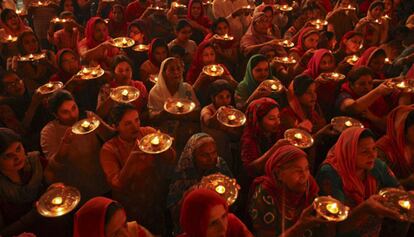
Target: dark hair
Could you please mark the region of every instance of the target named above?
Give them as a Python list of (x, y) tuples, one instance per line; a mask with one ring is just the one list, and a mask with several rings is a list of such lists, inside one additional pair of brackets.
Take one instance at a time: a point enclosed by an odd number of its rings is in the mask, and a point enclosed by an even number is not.
[(233, 87), (225, 80), (223, 79), (220, 79), (216, 80), (210, 84), (208, 89), (208, 93), (210, 97), (214, 97), (221, 92), (225, 90), (229, 91), (232, 96), (233, 96), (234, 91)]
[(18, 15), (11, 9), (6, 8), (6, 9), (3, 10), (0, 15), (1, 21), (4, 23), (6, 23), (7, 19), (6, 19), (9, 14), (13, 14)]
[(302, 96), (306, 91), (313, 82), (314, 84), (314, 82), (313, 78), (308, 75), (304, 74), (299, 74), (301, 75), (296, 76), (293, 81), (293, 86), (294, 94), (297, 96)]
[[(74, 9), (74, 13), (73, 11), (74, 14), (79, 14), (80, 10), (80, 6), (78, 4), (77, 0), (68, 0), (72, 2), (72, 5)], [(66, 1), (67, 0), (61, 0), (60, 3), (59, 7), (60, 12), (64, 11), (64, 5)]]
[(375, 8), (379, 6), (380, 7), (384, 10), (385, 8), (385, 3), (381, 1), (376, 1), (374, 2), (370, 5), (368, 10), (370, 11)]
[(360, 140), (366, 138), (371, 138), (375, 140), (377, 139), (376, 135), (369, 129), (364, 129), (364, 131), (360, 134), (359, 139)]
[(414, 110), (411, 110), (408, 114), (405, 121), (404, 128), (404, 133), (407, 134), (409, 128), (414, 125)]
[(115, 70), (115, 69), (118, 65), (119, 64), (123, 62), (127, 62), (130, 66), (133, 71), (134, 67), (134, 66), (130, 58), (124, 55), (118, 55), (113, 58), (113, 61), (111, 65), (111, 70), (114, 74)]
[(41, 49), (41, 45), (39, 40), (36, 34), (32, 31), (26, 31), (19, 35), (17, 42), (17, 46), (21, 54), (23, 54), (24, 55), (28, 53), (24, 50), (23, 43), (23, 39), (29, 35), (33, 35), (35, 38), (38, 44), (38, 49), (37, 53), (40, 53)]
[(183, 28), (188, 27), (192, 28), (190, 23), (186, 20), (184, 19), (180, 19), (182, 20), (179, 20), (175, 28), (176, 33), (177, 32), (182, 30)]
[(260, 54), (257, 56), (253, 59), (252, 59), (250, 63), (251, 63), (251, 69), (255, 68), (259, 63), (264, 61), (268, 62), (266, 56), (262, 54)]
[(52, 113), (56, 114), (60, 106), (66, 101), (74, 100), (74, 98), (70, 92), (62, 89), (55, 92), (49, 97), (48, 101), (48, 105), (49, 109)]
[(170, 51), (170, 55), (176, 54), (180, 56), (180, 57), (184, 57), (185, 55), (185, 50), (182, 46), (176, 45), (175, 45), (171, 47)]
[(0, 77), (0, 93), (3, 93), (5, 89), (4, 83), (4, 79), (8, 76), (15, 75), (20, 78), (17, 74), (16, 72), (12, 71), (7, 71), (3, 73), (2, 74)]
[(216, 19), (213, 23), (211, 27), (213, 33), (216, 33), (217, 28), (220, 23), (226, 23), (229, 28), (230, 26), (227, 20), (224, 17), (220, 17)]
[(75, 16), (72, 12), (68, 11), (64, 11), (60, 13), (59, 16), (61, 18), (69, 18), (67, 17), (75, 18)]
[(274, 14), (274, 10), (272, 6), (268, 6), (264, 7), (265, 8), (261, 11), (264, 12), (271, 11), (273, 16)]
[(22, 143), (22, 139), (21, 136), (12, 130), (8, 128), (3, 127), (1, 128), (0, 129), (0, 154), (3, 154), (12, 143), (18, 142)]
[(117, 125), (118, 125), (121, 120), (126, 112), (133, 110), (138, 111), (134, 105), (127, 103), (120, 103), (113, 107), (111, 111), (111, 123)]
[(117, 210), (122, 209), (123, 209), (123, 206), (119, 203), (115, 201), (110, 204), (109, 205), (106, 210), (105, 217), (105, 227), (109, 222), (110, 220)]
[(374, 76), (373, 70), (366, 66), (360, 66), (362, 67), (353, 68), (348, 74), (348, 78), (347, 78), (350, 83), (353, 84), (357, 81), (360, 77), (368, 75), (372, 77)]
[(375, 50), (371, 56), (370, 58), (370, 62), (374, 57), (382, 56), (386, 57), (386, 53), (384, 49), (380, 48), (376, 50)]

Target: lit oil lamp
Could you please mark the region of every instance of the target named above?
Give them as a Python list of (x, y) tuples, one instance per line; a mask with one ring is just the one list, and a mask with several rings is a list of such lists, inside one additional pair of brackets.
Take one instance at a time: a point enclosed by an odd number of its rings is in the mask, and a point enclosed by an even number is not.
[(304, 130), (302, 129), (292, 128), (287, 130), (286, 130), (284, 134), (285, 139), (295, 146), (302, 149), (308, 148), (312, 146), (314, 142), (314, 140), (311, 134)]
[(56, 197), (54, 197), (51, 202), (52, 202), (53, 205), (60, 205), (64, 202), (63, 201), (62, 197), (58, 196)]
[(354, 65), (359, 59), (359, 57), (355, 55), (352, 56), (347, 58), (346, 62), (351, 65)]
[(33, 60), (34, 59), (34, 55), (33, 54), (29, 54), (29, 60)]
[(409, 200), (399, 200), (398, 202), (399, 206), (400, 206), (405, 209), (410, 210), (411, 208), (411, 204)]
[(326, 209), (331, 213), (333, 214), (337, 214), (339, 211), (338, 204), (334, 202), (335, 203), (330, 203), (326, 205)]
[(330, 75), (334, 78), (332, 79), (338, 79), (339, 78), (339, 74), (335, 72)]
[(122, 97), (127, 100), (129, 97), (129, 95), (128, 97), (129, 93), (127, 89), (123, 89), (121, 93)]
[(317, 214), (317, 216), (320, 216), (324, 218), (329, 221), (338, 222), (345, 220), (348, 216), (349, 212), (349, 207), (346, 206), (339, 201), (335, 199), (330, 196), (321, 196), (314, 199), (313, 206)]
[(281, 5), (279, 9), (282, 11), (291, 11), (293, 8), (290, 6), (286, 4), (282, 5)]
[(220, 194), (224, 194), (226, 190), (224, 186), (222, 185), (218, 185), (217, 187), (216, 185), (215, 191)]
[(406, 81), (401, 81), (401, 82), (396, 84), (396, 88), (397, 87), (401, 89), (406, 89), (408, 87), (406, 83), (404, 82)]
[(231, 114), (227, 116), (228, 121), (231, 125), (232, 124), (234, 123), (236, 119), (236, 115), (232, 114)]
[(17, 15), (19, 15), (23, 12), (22, 11), (21, 9), (16, 9), (16, 11), (15, 11)]
[(99, 71), (96, 69), (94, 69), (91, 71), (91, 75), (94, 77), (95, 77), (98, 75)]
[(82, 69), (82, 74), (87, 75), (91, 73), (91, 70), (89, 68), (85, 67)]
[(356, 10), (355, 6), (354, 8), (351, 4), (349, 4), (346, 9), (349, 10)]
[(386, 14), (381, 18), (389, 20), (392, 18), (387, 14)]
[(151, 139), (151, 142), (150, 142), (152, 146), (156, 146), (155, 147), (160, 145), (160, 139), (157, 135), (155, 136)]
[(90, 129), (91, 123), (88, 121), (86, 120), (82, 122), (81, 125), (81, 126), (84, 131), (88, 131)]
[(217, 66), (215, 65), (213, 65), (210, 70), (215, 73), (216, 71), (217, 73)]
[(177, 109), (179, 112), (183, 112), (184, 108), (184, 104), (182, 102), (178, 101), (175, 105)]
[(350, 127), (354, 124), (349, 120), (348, 120), (347, 121), (346, 120), (344, 124), (346, 125), (344, 126)]
[(228, 205), (232, 205), (236, 200), (237, 199), (240, 188), (235, 179), (231, 178), (220, 173), (215, 173), (217, 174), (213, 174), (206, 176), (203, 177), (200, 182), (197, 186), (199, 188), (204, 188), (209, 189), (216, 192), (226, 200)]
[(74, 209), (79, 204), (80, 198), (80, 192), (76, 188), (64, 185), (63, 183), (56, 183), (51, 185), (47, 190), (40, 198), (36, 203), (36, 208), (39, 214), (46, 217), (58, 217), (68, 213)]
[(127, 42), (126, 38), (122, 38), (122, 45), (125, 46), (128, 44), (128, 40)]
[(274, 84), (272, 84), (271, 87), (272, 90), (275, 91), (279, 88)]
[(138, 140), (137, 141), (137, 142), (139, 149), (148, 154), (158, 154), (163, 152), (167, 150), (171, 147), (173, 140), (174, 139), (167, 134), (157, 131), (156, 132), (149, 134)]
[(7, 39), (7, 41), (11, 42), (13, 39), (13, 38), (10, 34)]
[(209, 76), (215, 77), (217, 76), (221, 76), (224, 72), (224, 68), (222, 66), (214, 64), (210, 65), (208, 65), (204, 67), (203, 68), (203, 72)]
[(384, 59), (384, 63), (389, 64), (391, 64), (391, 60), (387, 57)]
[(48, 83), (44, 86), (49, 89), (52, 89), (54, 85), (53, 84), (49, 82), (50, 83)]
[(300, 133), (295, 133), (294, 136), (295, 138), (300, 140), (303, 139), (303, 135)]
[(43, 2), (39, 1), (37, 3), (38, 6), (43, 6)]
[(294, 43), (288, 40), (284, 40), (279, 43), (279, 44), (284, 47), (286, 48), (290, 48), (294, 46)]

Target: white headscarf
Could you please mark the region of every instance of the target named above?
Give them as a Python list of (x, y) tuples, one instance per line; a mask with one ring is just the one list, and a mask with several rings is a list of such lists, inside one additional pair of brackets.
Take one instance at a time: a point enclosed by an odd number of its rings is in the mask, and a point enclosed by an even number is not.
[(169, 57), (162, 62), (158, 76), (157, 82), (154, 86), (150, 91), (149, 95), (148, 104), (150, 115), (155, 115), (159, 113), (163, 110), (165, 101), (169, 98), (183, 98), (191, 100), (195, 103), (197, 107), (199, 107), (199, 103), (197, 98), (190, 84), (183, 82), (183, 77), (181, 77), (180, 83), (177, 92), (173, 95), (171, 95), (165, 82), (164, 74), (166, 69), (166, 65), (171, 61), (178, 58), (173, 57)]

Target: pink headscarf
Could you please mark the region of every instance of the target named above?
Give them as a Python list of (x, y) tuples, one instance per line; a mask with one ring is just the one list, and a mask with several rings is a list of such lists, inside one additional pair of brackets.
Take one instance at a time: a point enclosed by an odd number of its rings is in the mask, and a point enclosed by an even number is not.
[[(289, 190), (281, 183), (276, 180), (275, 173), (279, 172), (284, 165), (301, 157), (307, 157), (307, 154), (302, 150), (292, 145), (283, 145), (275, 151), (266, 163), (265, 168), (265, 175), (257, 178), (253, 182), (251, 190), (255, 190), (256, 186), (261, 184), (266, 191), (272, 196), (279, 213), (283, 213), (283, 206), (288, 205), (292, 207), (303, 209), (307, 206), (311, 204), (313, 200), (317, 195), (319, 191), (319, 187), (313, 177), (309, 174), (306, 193), (296, 193)], [(298, 216), (293, 218), (297, 221)]]
[(326, 49), (317, 49), (319, 50), (315, 50), (314, 53), (307, 66), (307, 68), (304, 72), (304, 74), (306, 74), (315, 79), (320, 75), (320, 68), (319, 66), (322, 59), (326, 54), (328, 54), (333, 58), (332, 52), (330, 50)]
[[(19, 26), (17, 30), (12, 30), (14, 29), (9, 28), (7, 24), (1, 20), (0, 21), (0, 25), (3, 29), (6, 35), (18, 36), (22, 33), (26, 31), (32, 31), (32, 30), (29, 26), (25, 25), (23, 21), (21, 20), (20, 16), (17, 15), (18, 20), (18, 24)], [(17, 14), (12, 11), (14, 10), (7, 9), (3, 10), (6, 11), (10, 10), (12, 14)]]
[(363, 128), (349, 128), (343, 132), (334, 146), (330, 150), (324, 163), (331, 165), (341, 178), (345, 195), (355, 201), (356, 205), (364, 201), (364, 200), (377, 192), (377, 181), (369, 172), (364, 183), (357, 175), (356, 170), (357, 172), (356, 164), (358, 144), (360, 136), (365, 129)]
[(298, 53), (301, 58), (305, 53), (307, 49), (305, 48), (304, 43), (305, 38), (314, 33), (320, 34), (319, 33), (314, 27), (306, 27), (302, 29), (299, 34), (297, 43), (295, 47), (290, 50), (291, 51)]
[[(205, 17), (203, 5), (201, 0), (190, 0), (188, 7), (187, 18), (191, 20), (195, 21), (199, 24), (207, 28), (210, 28), (212, 24), (212, 23), (208, 17), (206, 15)], [(200, 14), (198, 18), (194, 18), (191, 14), (191, 8), (194, 3), (199, 3), (201, 6), (201, 10)]]
[[(94, 35), (95, 27), (98, 21), (100, 22), (104, 22), (102, 18), (98, 17), (91, 17), (87, 23), (85, 31), (86, 43), (87, 47), (90, 49), (95, 47), (102, 43), (103, 42), (98, 42), (94, 39)], [(107, 30), (105, 37), (104, 35), (104, 41), (110, 39), (108, 32)]]

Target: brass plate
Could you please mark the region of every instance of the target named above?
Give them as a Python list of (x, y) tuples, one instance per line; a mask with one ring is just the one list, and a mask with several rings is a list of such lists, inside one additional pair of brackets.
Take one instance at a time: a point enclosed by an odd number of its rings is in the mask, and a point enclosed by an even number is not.
[(168, 98), (164, 105), (164, 110), (172, 114), (181, 115), (187, 114), (191, 112), (195, 109), (196, 106), (194, 102), (187, 99), (174, 98), (170, 98), (169, 100)]
[(74, 187), (68, 186), (67, 186), (60, 183), (56, 184), (52, 184), (44, 194), (40, 198), (36, 204), (36, 208), (39, 214), (46, 217), (58, 217), (66, 214), (72, 211), (79, 204), (81, 197), (80, 191)]
[(303, 149), (308, 148), (312, 146), (314, 142), (314, 140), (311, 134), (304, 130), (300, 129), (293, 128), (285, 131), (284, 136), (284, 138), (288, 140), (291, 144), (299, 148)]
[(75, 134), (84, 135), (92, 132), (99, 127), (100, 123), (100, 122), (98, 119), (94, 118), (85, 118), (87, 119), (83, 119), (75, 123), (72, 127), (72, 132)]
[(159, 132), (152, 133), (145, 136), (139, 141), (139, 148), (144, 152), (150, 154), (158, 154), (164, 152), (170, 148), (172, 144), (173, 140), (174, 139), (167, 134), (163, 133)]
[(232, 108), (224, 107), (220, 107), (217, 114), (217, 118), (219, 122), (228, 127), (239, 127), (244, 125), (246, 121), (246, 117), (244, 113), (236, 109)]

